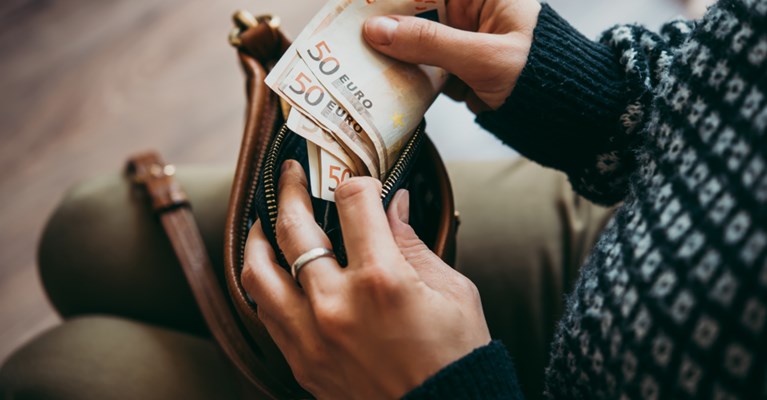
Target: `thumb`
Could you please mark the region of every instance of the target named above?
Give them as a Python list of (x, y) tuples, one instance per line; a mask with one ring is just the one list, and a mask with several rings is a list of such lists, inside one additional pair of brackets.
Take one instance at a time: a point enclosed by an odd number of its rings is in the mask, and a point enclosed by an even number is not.
[[(364, 25), (363, 33), (367, 41), (373, 48), (382, 53), (407, 63), (432, 65), (441, 67), (453, 74), (463, 78), (477, 67), (477, 60), (482, 60), (480, 52), (495, 46), (486, 46), (493, 41), (492, 35), (459, 30), (445, 25), (422, 18), (402, 16), (376, 16), (367, 19)], [(474, 65), (469, 64), (473, 59)]]
[(391, 202), (387, 215), (394, 238), (402, 254), (410, 265), (415, 269), (422, 281), (432, 288), (441, 292), (452, 287), (456, 272), (449, 267), (434, 253), (428, 247), (417, 235), (413, 229), (408, 223), (409, 207), (409, 192), (403, 189), (397, 192)]

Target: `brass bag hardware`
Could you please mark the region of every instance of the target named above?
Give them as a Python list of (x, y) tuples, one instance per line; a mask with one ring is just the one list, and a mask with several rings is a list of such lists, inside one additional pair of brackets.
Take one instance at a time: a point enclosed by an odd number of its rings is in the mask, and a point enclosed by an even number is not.
[(279, 17), (268, 14), (261, 15), (257, 17), (245, 10), (237, 10), (233, 15), (234, 26), (230, 32), (228, 38), (229, 43), (234, 47), (240, 47), (242, 43), (241, 44), (240, 36), (243, 31), (256, 26), (260, 23), (266, 23), (274, 30), (278, 30), (281, 25), (281, 21)]

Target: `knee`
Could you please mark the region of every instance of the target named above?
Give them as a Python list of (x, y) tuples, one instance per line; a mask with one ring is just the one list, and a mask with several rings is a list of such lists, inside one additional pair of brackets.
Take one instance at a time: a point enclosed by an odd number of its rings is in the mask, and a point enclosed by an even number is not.
[(79, 246), (94, 238), (87, 237), (88, 233), (94, 222), (99, 220), (100, 209), (103, 209), (102, 203), (108, 201), (107, 196), (120, 195), (116, 193), (122, 191), (120, 185), (114, 185), (114, 181), (119, 181), (119, 176), (108, 176), (84, 181), (73, 186), (67, 191), (48, 220), (42, 234), (38, 250), (38, 259), (41, 273), (45, 274), (60, 269), (62, 265), (66, 265), (73, 255), (81, 253)]
[[(145, 191), (131, 184), (119, 174), (115, 173), (80, 183), (69, 190), (49, 220), (41, 238), (38, 256), (40, 277), (50, 301), (63, 317), (85, 314), (102, 314), (119, 315), (193, 332), (204, 332), (204, 326), (181, 268), (160, 222), (151, 209)], [(226, 205), (226, 190), (220, 189), (226, 182), (223, 175), (217, 172), (205, 173), (192, 171), (187, 180), (180, 182), (188, 191), (191, 201), (204, 217), (198, 218), (204, 237), (223, 238), (223, 215), (221, 211)], [(211, 229), (214, 224), (221, 231)]]
[(221, 356), (214, 343), (191, 335), (117, 318), (105, 317), (87, 317), (69, 320), (34, 339), (11, 356), (0, 369), (0, 397), (18, 399), (80, 399), (84, 398), (107, 399), (135, 398), (140, 399), (230, 399), (241, 398), (235, 373)]
[(53, 305), (64, 315), (70, 314), (70, 309), (78, 307), (73, 303), (88, 297), (90, 292), (95, 291), (100, 282), (108, 278), (110, 272), (105, 270), (105, 266), (125, 257), (125, 253), (131, 245), (120, 232), (130, 231), (134, 230), (134, 225), (142, 218), (135, 218), (137, 213), (148, 213), (135, 205), (130, 186), (120, 174), (115, 173), (83, 181), (75, 185), (67, 191), (60, 203), (48, 220), (41, 237), (38, 250), (38, 264), (41, 280)]

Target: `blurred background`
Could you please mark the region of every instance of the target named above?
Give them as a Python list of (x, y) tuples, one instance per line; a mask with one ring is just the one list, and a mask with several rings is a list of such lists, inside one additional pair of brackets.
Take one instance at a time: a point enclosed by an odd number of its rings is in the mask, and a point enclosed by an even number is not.
[[(79, 180), (120, 169), (128, 154), (147, 149), (158, 149), (168, 161), (178, 164), (214, 164), (235, 166), (243, 119), (244, 95), (241, 76), (234, 50), (226, 43), (233, 11), (242, 7), (256, 14), (270, 13), (281, 16), (285, 30), (294, 37), (325, 1), (289, 0), (66, 0), (3, 0), (0, 6), (0, 363), (25, 340), (58, 323), (58, 318), (49, 305), (37, 277), (36, 248), (43, 225), (66, 189)], [(617, 22), (638, 22), (654, 28), (677, 15), (700, 15), (707, 0), (641, 0), (550, 0), (550, 4), (590, 38)], [(446, 160), (471, 160), (515, 157), (515, 153), (475, 126), (472, 114), (462, 105), (441, 97), (427, 115), (430, 134)]]

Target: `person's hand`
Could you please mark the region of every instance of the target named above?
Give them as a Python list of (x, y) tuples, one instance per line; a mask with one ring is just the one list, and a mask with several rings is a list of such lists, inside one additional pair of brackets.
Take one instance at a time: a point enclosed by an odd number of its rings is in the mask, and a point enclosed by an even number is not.
[(363, 31), (368, 43), (382, 53), (408, 63), (432, 65), (442, 67), (453, 75), (443, 91), (456, 101), (464, 101), (474, 113), (499, 108), (510, 94), (527, 60), (541, 5), (535, 0), (446, 0), (447, 24), (443, 25), (422, 18), (402, 16), (372, 17), (366, 21)]
[[(398, 398), (453, 361), (490, 342), (490, 338), (476, 287), (466, 278), (446, 265), (420, 241), (408, 223), (409, 195), (405, 190), (396, 194), (387, 216), (380, 202), (381, 183), (371, 178), (353, 178), (338, 186), (335, 196), (349, 262), (347, 268), (341, 268), (334, 258), (320, 258), (307, 264), (299, 273), (300, 288), (290, 274), (277, 265), (275, 256), (257, 221), (250, 233), (245, 250), (245, 265), (241, 279), (246, 290), (258, 305), (258, 315), (283, 353), (299, 383), (318, 398)], [(279, 205), (277, 225), (278, 243), (289, 263), (293, 263), (302, 253), (317, 247), (331, 248), (329, 240), (314, 220), (304, 172), (297, 162), (289, 161), (284, 164), (279, 186)]]

